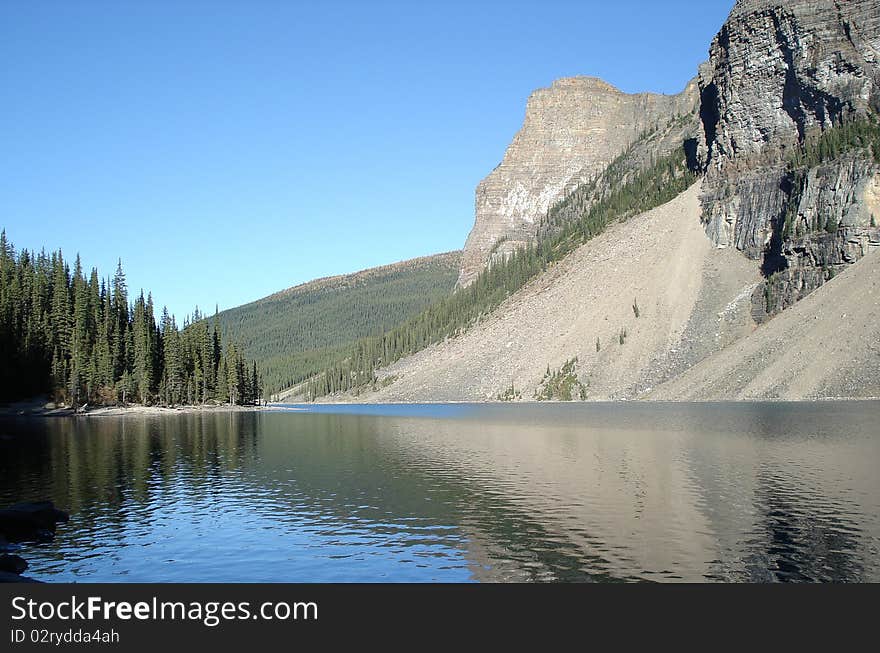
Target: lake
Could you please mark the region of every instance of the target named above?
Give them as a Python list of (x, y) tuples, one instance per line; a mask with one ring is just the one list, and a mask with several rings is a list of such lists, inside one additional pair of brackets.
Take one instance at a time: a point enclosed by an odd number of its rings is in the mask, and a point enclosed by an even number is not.
[(72, 515), (51, 543), (23, 545), (18, 553), (30, 561), (28, 575), (44, 581), (179, 582), (645, 581), (880, 581), (880, 402), (825, 402), (815, 403), (659, 404), (468, 404), (385, 406), (299, 406), (298, 410), (184, 413), (166, 416), (18, 419), (0, 420), (0, 505), (47, 498)]

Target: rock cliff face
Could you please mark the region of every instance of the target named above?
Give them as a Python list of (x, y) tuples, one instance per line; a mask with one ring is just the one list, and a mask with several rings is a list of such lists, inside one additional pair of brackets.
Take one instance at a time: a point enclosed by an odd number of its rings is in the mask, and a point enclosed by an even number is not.
[(791, 164), (798, 147), (825, 129), (880, 112), (880, 0), (739, 0), (711, 45), (709, 61), (699, 68), (700, 112), (704, 136), (698, 155), (707, 171), (702, 200), (705, 231), (718, 247), (734, 247), (752, 259), (760, 259), (766, 276), (774, 275), (764, 292), (765, 308), (771, 312), (789, 305), (835, 274), (833, 267), (855, 261), (876, 236), (870, 208), (879, 169), (869, 147), (828, 160)]
[(701, 114), (706, 134), (706, 150), (711, 172), (717, 172), (729, 166), (732, 161), (764, 156), (768, 146), (783, 147), (803, 138), (810, 129), (828, 126), (845, 115), (870, 109), (880, 110), (880, 0), (739, 0), (710, 47), (710, 60), (700, 67)]
[(492, 258), (504, 256), (533, 239), (539, 223), (551, 206), (580, 184), (594, 178), (643, 133), (672, 121), (678, 116), (694, 113), (698, 99), (695, 80), (680, 95), (626, 94), (598, 79), (587, 77), (558, 79), (548, 88), (535, 91), (528, 100), (524, 124), (507, 150), (501, 164), (480, 183), (476, 190), (475, 223), (465, 245), (459, 281), (460, 286), (468, 285)]
[[(779, 260), (764, 263), (767, 273), (786, 266), (780, 255), (799, 246), (783, 242), (778, 232), (787, 211), (806, 216), (819, 212), (852, 217), (847, 226), (868, 226), (869, 215), (852, 209), (861, 196), (858, 190), (871, 181), (877, 169), (867, 161), (854, 167), (851, 159), (809, 173), (808, 193), (792, 196), (798, 189), (787, 161), (796, 147), (815, 133), (845, 121), (880, 110), (880, 0), (793, 0), (739, 0), (709, 50), (709, 61), (700, 67), (700, 112), (705, 137), (699, 153), (707, 171), (702, 215), (708, 236), (720, 247), (735, 247), (753, 259), (772, 257)], [(842, 231), (839, 237), (844, 243), (849, 236)]]
[[(458, 285), (465, 286), (492, 260), (505, 256), (534, 238), (550, 208), (581, 185), (598, 180), (609, 163), (639, 141), (646, 132), (666, 130), (677, 141), (689, 139), (687, 116), (698, 113), (700, 126), (693, 156), (706, 173), (702, 203), (706, 233), (718, 247), (732, 247), (761, 263), (767, 275), (799, 264), (794, 250), (810, 243), (788, 244), (780, 232), (787, 213), (851, 215), (861, 196), (855, 189), (874, 183), (879, 167), (868, 158), (854, 169), (851, 159), (810, 174), (812, 194), (793, 196), (800, 189), (788, 161), (795, 149), (813, 135), (852, 118), (880, 113), (880, 0), (739, 0), (711, 45), (709, 60), (699, 68), (699, 77), (677, 96), (646, 94), (628, 95), (593, 77), (563, 78), (529, 97), (524, 125), (511, 143), (500, 165), (479, 184), (476, 192), (475, 223), (465, 245)], [(869, 214), (858, 210), (858, 224), (840, 222), (840, 226), (869, 228)], [(832, 193), (816, 191), (819, 180), (839, 180)], [(838, 249), (853, 235), (840, 231)], [(656, 154), (652, 145), (646, 155)]]
[(860, 259), (873, 249), (880, 248), (880, 231), (876, 227), (880, 214), (880, 175), (874, 162), (856, 155), (844, 157), (827, 165), (816, 166), (795, 179), (788, 203), (787, 233), (777, 240), (778, 254), (772, 245), (767, 252), (765, 265), (775, 266), (772, 273), (753, 298), (754, 316), (758, 323), (792, 305)]

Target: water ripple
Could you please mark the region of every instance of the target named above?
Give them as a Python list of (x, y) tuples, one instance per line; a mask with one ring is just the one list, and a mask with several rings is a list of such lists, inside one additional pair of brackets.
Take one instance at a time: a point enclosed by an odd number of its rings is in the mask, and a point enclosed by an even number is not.
[(145, 419), (10, 421), (0, 446), (0, 502), (50, 498), (73, 515), (52, 543), (22, 545), (35, 578), (83, 581), (581, 581), (880, 581), (880, 482), (875, 472), (880, 446), (874, 428), (877, 403), (817, 406), (805, 404), (513, 406), (383, 409), (233, 415), (185, 415)]

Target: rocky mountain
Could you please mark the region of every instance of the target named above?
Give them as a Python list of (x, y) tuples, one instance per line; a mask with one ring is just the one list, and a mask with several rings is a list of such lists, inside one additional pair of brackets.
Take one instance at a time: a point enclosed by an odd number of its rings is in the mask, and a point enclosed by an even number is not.
[(880, 238), (880, 0), (738, 0), (713, 42), (696, 78), (680, 95), (626, 94), (597, 79), (582, 77), (559, 80), (529, 97), (525, 120), (499, 165), (477, 186), (475, 223), (463, 251), (455, 293), (392, 331), (366, 339), (303, 386), (309, 399), (357, 397), (357, 401), (399, 401), (573, 399), (690, 399), (870, 397), (880, 394), (880, 359), (876, 348)]
[(821, 287), (750, 334), (713, 354), (656, 389), (647, 398), (661, 400), (708, 401), (761, 399), (880, 398), (880, 254), (875, 250), (842, 271), (833, 281)]
[[(532, 242), (546, 259), (542, 272), (467, 329), (380, 369), (364, 401), (566, 398), (623, 399), (862, 397), (880, 393), (880, 362), (876, 348), (880, 246), (880, 0), (738, 0), (712, 44), (697, 79), (678, 96), (626, 95), (595, 78), (564, 79), (531, 95), (524, 124), (499, 165), (477, 188), (475, 224), (464, 250), (457, 286), (468, 286), (486, 267), (503, 268), (511, 253)], [(699, 180), (675, 199), (637, 215), (627, 209), (634, 194), (653, 192), (683, 179), (679, 163), (658, 173), (680, 155)], [(587, 225), (595, 207), (618, 219), (604, 230)], [(551, 254), (559, 243), (567, 244), (561, 261)]]
[(361, 402), (534, 400), (539, 397), (560, 399), (547, 393), (570, 385), (570, 399), (605, 400), (701, 400), (859, 398), (880, 396), (880, 251), (873, 251), (796, 305), (756, 328), (749, 298), (763, 280), (758, 266), (733, 248), (716, 249), (700, 225), (700, 182), (669, 203), (609, 228), (515, 294), (478, 325), (458, 337), (437, 344), (381, 370), (377, 391), (356, 397)]
[(377, 392), (358, 399), (379, 402), (414, 401), (478, 401), (519, 398), (532, 401), (547, 390), (547, 371), (558, 376), (569, 361), (574, 361), (562, 375), (577, 391), (572, 399), (609, 400), (635, 398), (752, 330), (748, 297), (761, 278), (756, 265), (732, 251), (717, 252), (706, 237), (700, 223), (700, 182), (669, 203), (613, 226), (585, 244), (509, 298), (489, 316), (462, 335), (437, 344), (381, 370)]
[(766, 158), (768, 147), (786, 148), (815, 128), (825, 128), (849, 114), (880, 109), (880, 69), (878, 65), (880, 42), (880, 3), (876, 0), (785, 0), (739, 0), (711, 45), (708, 62), (700, 67), (701, 114), (706, 132), (706, 147), (710, 170), (716, 173), (736, 161), (751, 157)]
[(553, 205), (580, 185), (594, 179), (615, 159), (643, 135), (671, 122), (677, 117), (694, 114), (698, 99), (697, 81), (691, 82), (681, 94), (670, 96), (649, 93), (627, 94), (601, 80), (590, 77), (560, 78), (548, 88), (536, 90), (528, 99), (524, 123), (508, 148), (502, 161), (476, 188), (475, 223), (464, 248), (458, 286), (467, 286), (491, 259), (505, 256), (534, 239), (541, 221)]
[(880, 0), (797, 0), (791, 1), (739, 0), (711, 45), (708, 61), (699, 68), (700, 113), (704, 136), (698, 152), (707, 174), (702, 202), (705, 231), (718, 247), (734, 247), (752, 259), (761, 260), (768, 284), (755, 292), (756, 315), (762, 319), (797, 301), (865, 254), (878, 237), (878, 155), (870, 146), (879, 137), (874, 118), (880, 110)]
[[(861, 257), (875, 237), (871, 222), (877, 223), (877, 161), (861, 152), (833, 162), (817, 161), (791, 165), (799, 147), (830, 127), (880, 112), (880, 0), (837, 2), (830, 0), (739, 0), (711, 45), (708, 61), (700, 67), (699, 75), (680, 95), (625, 94), (599, 79), (584, 77), (560, 79), (529, 97), (525, 120), (498, 167), (480, 183), (476, 191), (475, 223), (465, 245), (458, 285), (466, 287), (485, 266), (534, 240), (555, 204), (591, 182), (590, 196), (599, 195), (610, 163), (635, 148), (623, 167), (633, 169), (669, 150), (671, 143), (645, 143), (645, 136), (658, 131), (673, 131), (672, 143), (692, 142), (694, 160), (706, 173), (702, 218), (708, 235), (718, 247), (734, 247), (752, 259), (761, 260), (766, 275), (785, 272), (773, 280), (778, 301), (767, 307), (763, 287), (756, 295), (756, 314), (770, 313), (809, 293), (843, 266)], [(831, 237), (823, 234), (832, 213), (831, 223), (841, 228)], [(782, 234), (788, 214), (791, 234)], [(604, 184), (607, 189), (621, 179), (610, 179)]]

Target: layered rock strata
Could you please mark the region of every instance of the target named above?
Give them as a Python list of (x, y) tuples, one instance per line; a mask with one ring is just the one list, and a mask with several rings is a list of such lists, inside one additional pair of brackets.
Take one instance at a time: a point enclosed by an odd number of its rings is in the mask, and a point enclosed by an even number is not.
[(702, 218), (708, 236), (718, 247), (734, 247), (749, 257), (760, 261), (769, 285), (755, 294), (756, 318), (764, 317), (794, 303), (833, 276), (839, 267), (858, 260), (878, 238), (876, 196), (879, 167), (869, 147), (848, 153), (832, 161), (794, 166), (791, 161), (798, 147), (824, 130), (851, 120), (868, 119), (880, 111), (880, 0), (797, 0), (784, 2), (768, 0), (739, 0), (711, 45), (709, 61), (699, 68), (700, 110), (704, 138), (697, 151), (706, 171)]
[(644, 134), (695, 111), (698, 99), (696, 82), (691, 82), (682, 93), (672, 96), (645, 93), (627, 94), (596, 78), (578, 77), (557, 80), (549, 87), (534, 92), (528, 100), (524, 124), (508, 148), (501, 163), (477, 186), (475, 204), (475, 223), (465, 245), (458, 285), (467, 286), (488, 262), (511, 253), (534, 238), (539, 224), (553, 205), (580, 185), (593, 179), (613, 160)]

